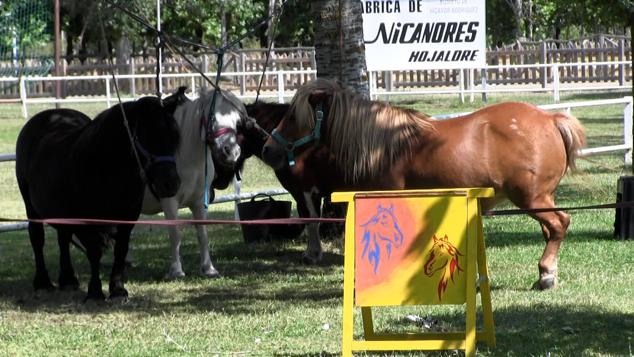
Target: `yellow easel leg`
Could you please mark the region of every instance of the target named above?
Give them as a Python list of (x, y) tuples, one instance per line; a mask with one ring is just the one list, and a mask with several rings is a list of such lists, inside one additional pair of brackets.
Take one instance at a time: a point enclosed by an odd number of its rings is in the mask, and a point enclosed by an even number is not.
[(477, 259), (480, 282), (480, 291), (483, 314), (484, 332), (484, 339), (489, 347), (495, 347), (496, 343), (491, 298), (489, 276), (486, 254), (482, 221), (482, 217), (478, 215), (478, 252)]
[(363, 325), (365, 338), (366, 340), (370, 340), (374, 338), (374, 329), (372, 315), (371, 307), (361, 307), (363, 321)]
[(467, 254), (466, 305), (466, 319), (465, 342), (465, 355), (469, 357), (475, 356), (476, 328), (476, 260), (473, 255), (477, 255), (477, 248), (478, 222), (478, 212), (479, 204), (476, 198), (468, 198), (467, 203), (468, 233), (467, 236)]
[(343, 303), (343, 320), (342, 343), (342, 355), (347, 357), (352, 356), (353, 330), (354, 324), (353, 308), (354, 302), (354, 257), (355, 253), (354, 248), (354, 229), (355, 225), (354, 218), (355, 207), (354, 202), (349, 202), (348, 207), (345, 226), (345, 235), (344, 248), (346, 253), (344, 257), (344, 280)]

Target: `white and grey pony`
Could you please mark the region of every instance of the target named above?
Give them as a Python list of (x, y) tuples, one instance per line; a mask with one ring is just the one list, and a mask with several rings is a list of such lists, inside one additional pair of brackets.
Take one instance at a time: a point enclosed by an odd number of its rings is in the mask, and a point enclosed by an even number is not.
[[(217, 92), (214, 99), (214, 90), (207, 91), (203, 89), (198, 98), (192, 101), (185, 95), (186, 87), (180, 87), (176, 93), (164, 99), (164, 106), (174, 108), (174, 116), (180, 128), (181, 146), (176, 155), (176, 167), (181, 180), (180, 188), (174, 197), (159, 199), (146, 189), (142, 210), (142, 214), (156, 214), (162, 211), (168, 220), (177, 219), (178, 209), (186, 207), (190, 209), (194, 219), (206, 219), (207, 214), (206, 202), (213, 200), (213, 190), (211, 186), (215, 174), (214, 164), (225, 168), (234, 166), (240, 155), (240, 149), (236, 136), (238, 127), (244, 124), (248, 117), (245, 107), (239, 99), (230, 92), (223, 90)], [(206, 225), (196, 225), (200, 256), (200, 275), (212, 278), (220, 275), (211, 261)], [(167, 226), (171, 242), (171, 262), (167, 276), (168, 280), (185, 277), (180, 256), (180, 247), (182, 236), (177, 226)], [(209, 115), (212, 103), (215, 99), (214, 115)], [(212, 194), (207, 196), (210, 190)]]

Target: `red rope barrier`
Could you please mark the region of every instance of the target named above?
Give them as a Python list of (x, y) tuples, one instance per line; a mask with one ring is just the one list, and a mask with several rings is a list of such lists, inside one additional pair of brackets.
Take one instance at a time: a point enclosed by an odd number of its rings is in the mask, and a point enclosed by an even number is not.
[(0, 222), (33, 222), (45, 224), (63, 224), (86, 225), (124, 224), (147, 225), (177, 226), (178, 225), (201, 225), (224, 224), (243, 224), (247, 225), (270, 224), (297, 224), (327, 222), (345, 222), (345, 218), (286, 218), (270, 219), (248, 220), (230, 220), (214, 219), (198, 220), (190, 219), (168, 220), (139, 220), (135, 221), (123, 220), (114, 220), (83, 218), (59, 218), (37, 219), (22, 219), (0, 218)]
[[(88, 225), (123, 224), (148, 225), (174, 226), (183, 225), (204, 225), (227, 224), (237, 224), (252, 225), (273, 224), (277, 225), (284, 224), (298, 224), (327, 222), (336, 223), (341, 223), (345, 222), (345, 218), (285, 218), (269, 219), (247, 220), (234, 220), (212, 219), (199, 220), (191, 219), (165, 220), (139, 220), (135, 221), (121, 220), (94, 219), (90, 218), (59, 218), (37, 219), (26, 219), (4, 218), (0, 217), (0, 222), (33, 222), (45, 224), (61, 224)], [(605, 209), (634, 207), (634, 201), (627, 201), (615, 203), (583, 206), (544, 208), (514, 209), (500, 210), (490, 210), (483, 213), (482, 216), (490, 216), (513, 215), (543, 212), (600, 209)]]

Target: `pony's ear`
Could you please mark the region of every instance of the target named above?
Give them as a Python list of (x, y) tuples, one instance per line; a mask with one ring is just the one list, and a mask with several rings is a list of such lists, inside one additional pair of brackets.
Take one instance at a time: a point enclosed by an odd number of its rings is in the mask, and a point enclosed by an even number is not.
[(434, 243), (438, 241), (438, 239), (435, 233), (433, 236), (433, 239)]
[(444, 241), (448, 241), (448, 235), (447, 237), (446, 233), (442, 239)]
[(242, 127), (246, 130), (252, 130), (255, 126), (257, 122), (256, 121), (253, 117), (247, 116), (243, 122), (240, 123), (242, 123)]
[(173, 114), (178, 106), (183, 103), (184, 103), (190, 100), (185, 94), (186, 89), (187, 91), (187, 86), (182, 86), (178, 88), (177, 92), (163, 99), (162, 103), (164, 107), (169, 113)]
[(179, 104), (182, 103), (190, 101), (188, 97), (187, 97), (185, 93), (187, 89), (187, 86), (182, 86), (178, 88), (177, 93), (176, 93)]

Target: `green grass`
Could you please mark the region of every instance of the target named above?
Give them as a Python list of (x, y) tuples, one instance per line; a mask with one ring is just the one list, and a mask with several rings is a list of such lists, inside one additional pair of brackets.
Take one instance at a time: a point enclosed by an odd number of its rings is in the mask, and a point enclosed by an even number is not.
[[(82, 302), (89, 274), (88, 264), (80, 251), (72, 250), (73, 258), (82, 286), (79, 292), (33, 293), (31, 285), (34, 267), (28, 236), (25, 231), (0, 234), (0, 355), (12, 356), (125, 355), (152, 356), (182, 355), (257, 356), (327, 356), (341, 354), (343, 263), (339, 241), (327, 242), (324, 262), (314, 267), (298, 264), (305, 242), (305, 235), (296, 240), (245, 245), (238, 226), (209, 226), (214, 263), (223, 275), (214, 281), (195, 276), (198, 264), (197, 243), (192, 229), (187, 227), (182, 249), (185, 271), (190, 275), (182, 281), (169, 282), (162, 279), (168, 268), (169, 251), (166, 231), (159, 227), (136, 227), (132, 241), (135, 263), (126, 286), (132, 296), (127, 304), (86, 304)], [(538, 224), (526, 216), (487, 217), (484, 221), (497, 343), (496, 349), (478, 343), (478, 356), (631, 356), (634, 348), (634, 242), (613, 240), (614, 210), (571, 211), (572, 223), (560, 253), (559, 268), (560, 286), (550, 291), (536, 292), (529, 289), (537, 275), (537, 263), (545, 245)], [(570, 206), (614, 202), (618, 176), (631, 174), (631, 168), (624, 168), (622, 154), (609, 154), (578, 161), (579, 171), (565, 177), (557, 193), (559, 206)], [(403, 320), (407, 314), (433, 316), (442, 327), (455, 328), (463, 324), (464, 314), (461, 306), (414, 306), (376, 309), (376, 327), (385, 331), (416, 331), (418, 327)], [(572, 110), (587, 127), (590, 145), (619, 143), (622, 135), (622, 105)], [(0, 170), (0, 216), (25, 217), (14, 180), (12, 163), (1, 163)], [(460, 104), (454, 97), (437, 96), (402, 103), (433, 114), (472, 110), (483, 105), (478, 101), (472, 105)], [(245, 170), (243, 192), (278, 186), (270, 169), (256, 159), (250, 159)], [(0, 126), (0, 145), (10, 152), (22, 120), (1, 113)], [(51, 277), (56, 278), (58, 256), (55, 239), (48, 239), (46, 251)], [(233, 218), (233, 205), (223, 204), (210, 207), (210, 218)], [(490, 101), (519, 100), (541, 104), (550, 102), (547, 96), (490, 97)], [(110, 250), (103, 258), (103, 275), (105, 284), (112, 260)], [(561, 101), (593, 99), (585, 95), (573, 94)], [(417, 353), (367, 353), (362, 355), (423, 355)], [(454, 356), (453, 351), (424, 353), (431, 356)], [(355, 334), (358, 338), (362, 331), (357, 310)], [(593, 95), (597, 98), (622, 96), (622, 94)], [(85, 111), (98, 109), (80, 106)]]

